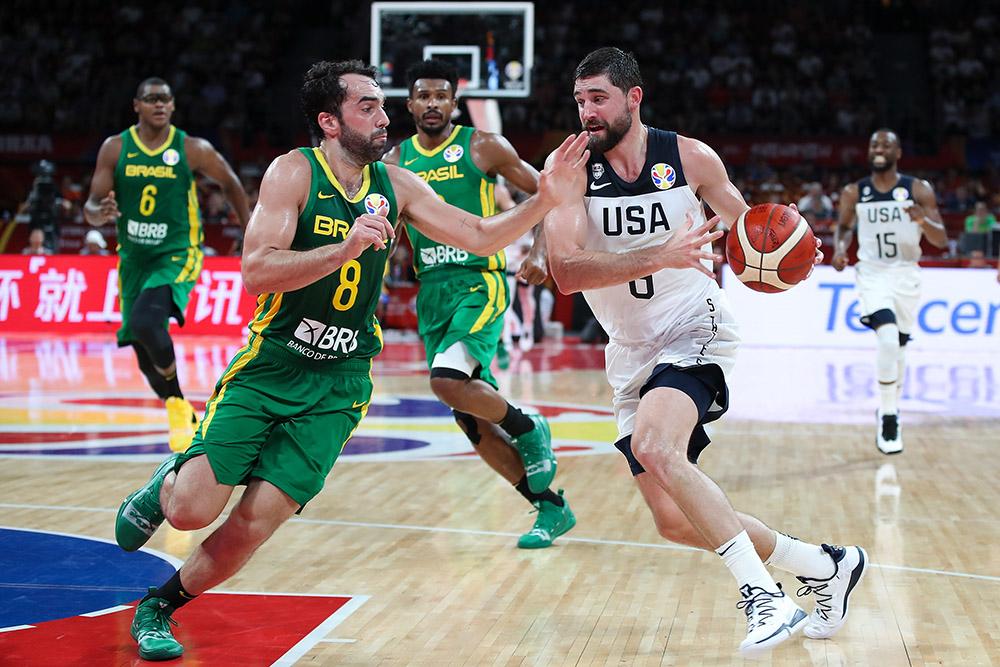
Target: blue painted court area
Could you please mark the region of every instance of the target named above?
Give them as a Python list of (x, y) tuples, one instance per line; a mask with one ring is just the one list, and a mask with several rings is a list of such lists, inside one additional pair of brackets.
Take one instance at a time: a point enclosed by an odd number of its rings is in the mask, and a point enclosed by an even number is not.
[(117, 545), (82, 537), (0, 528), (0, 628), (31, 624), (78, 615), (130, 602), (142, 597), (150, 585), (160, 585), (173, 574), (175, 567), (156, 555), (142, 552), (125, 553)]

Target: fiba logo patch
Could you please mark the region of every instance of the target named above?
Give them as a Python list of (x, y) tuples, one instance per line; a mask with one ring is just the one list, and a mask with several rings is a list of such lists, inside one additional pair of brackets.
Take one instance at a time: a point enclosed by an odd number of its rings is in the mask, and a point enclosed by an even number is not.
[(366, 210), (368, 214), (387, 216), (389, 212), (389, 202), (382, 194), (376, 193), (372, 193), (367, 196), (364, 201)]
[(593, 163), (592, 166), (592, 176), (595, 181), (600, 180), (604, 174), (604, 167), (603, 163)]
[(654, 185), (661, 190), (666, 190), (671, 188), (676, 181), (676, 171), (669, 165), (665, 163), (656, 163), (651, 169), (651, 177)]
[(172, 148), (165, 150), (162, 156), (162, 159), (164, 163), (171, 166), (176, 165), (179, 161), (180, 157), (178, 151)]
[(443, 156), (446, 161), (450, 163), (454, 163), (461, 159), (464, 154), (464, 149), (458, 145), (450, 145), (443, 152)]
[(893, 199), (900, 202), (906, 201), (909, 197), (909, 193), (907, 192), (906, 188), (902, 187), (897, 187), (893, 189), (892, 194)]

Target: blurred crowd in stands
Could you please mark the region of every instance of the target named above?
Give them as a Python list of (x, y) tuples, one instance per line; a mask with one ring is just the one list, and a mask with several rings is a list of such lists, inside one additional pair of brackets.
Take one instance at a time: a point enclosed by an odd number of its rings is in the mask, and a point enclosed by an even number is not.
[[(907, 155), (934, 153), (950, 141), (1000, 137), (1000, 24), (992, 4), (955, 0), (944, 5), (926, 0), (832, 0), (821, 3), (727, 0), (706, 4), (618, 0), (611, 16), (606, 2), (583, 0), (571, 3), (536, 3), (536, 59), (531, 98), (500, 103), (505, 130), (510, 136), (572, 130), (579, 126), (570, 93), (573, 67), (584, 53), (607, 42), (635, 51), (645, 78), (644, 121), (697, 137), (840, 138), (865, 149), (868, 134), (880, 124), (897, 128), (905, 146), (901, 170), (928, 179), (934, 186), (951, 235), (986, 233), (1000, 211), (1000, 181), (995, 158), (974, 169), (924, 170), (907, 168)], [(312, 3), (290, 0), (276, 6), (263, 0), (206, 0), (178, 5), (116, 4), (54, 0), (44, 5), (13, 0), (0, 8), (0, 67), (6, 87), (0, 99), (0, 132), (80, 133), (100, 139), (135, 122), (131, 102), (137, 82), (147, 76), (162, 76), (172, 84), (177, 100), (177, 125), (210, 139), (231, 159), (253, 200), (265, 165), (304, 136), (295, 96), (304, 66), (319, 58), (368, 57), (369, 3)], [(865, 166), (821, 167), (807, 161), (780, 168), (752, 155), (743, 165), (730, 165), (734, 181), (750, 202), (796, 202), (822, 234), (829, 234), (842, 186), (866, 174)], [(56, 229), (48, 245), (71, 240), (74, 253), (88, 232), (80, 212), (93, 162), (53, 165), (52, 183), (57, 184)], [(207, 233), (208, 244), (221, 255), (239, 252), (239, 232), (217, 185), (201, 180), (197, 188), (207, 231), (225, 227), (226, 233)], [(31, 217), (31, 187), (0, 201), (2, 220)], [(398, 140), (412, 130), (401, 100), (391, 100), (392, 136)], [(242, 160), (234, 158), (235, 147), (251, 144), (263, 135), (273, 148)], [(37, 161), (23, 161), (25, 174)], [(957, 242), (951, 254), (968, 249)]]

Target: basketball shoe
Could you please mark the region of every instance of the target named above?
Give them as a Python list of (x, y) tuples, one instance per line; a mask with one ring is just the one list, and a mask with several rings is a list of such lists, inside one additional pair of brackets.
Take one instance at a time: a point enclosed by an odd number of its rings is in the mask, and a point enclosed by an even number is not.
[(811, 594), (815, 594), (816, 606), (810, 617), (804, 631), (806, 636), (813, 639), (825, 639), (834, 635), (842, 626), (847, 618), (849, 597), (866, 572), (869, 566), (869, 560), (866, 552), (859, 546), (840, 547), (823, 544), (822, 548), (833, 560), (836, 570), (829, 579), (811, 579), (803, 577), (796, 577), (803, 585), (796, 593), (799, 597)]
[(169, 446), (172, 452), (183, 452), (190, 446), (198, 421), (193, 407), (189, 401), (180, 397), (173, 396), (166, 399), (165, 403), (168, 415), (169, 431)]
[[(576, 518), (565, 499), (562, 507), (551, 502), (542, 500), (534, 503), (538, 514), (532, 530), (519, 538), (517, 546), (523, 549), (533, 549), (549, 547), (556, 538), (566, 533), (576, 525)], [(564, 495), (561, 488), (558, 492), (561, 499)]]
[(747, 584), (739, 589), (743, 599), (737, 603), (737, 608), (742, 609), (747, 617), (747, 636), (740, 645), (740, 652), (744, 657), (753, 658), (765, 653), (803, 629), (809, 617), (781, 589), (781, 585), (777, 583), (778, 591), (773, 592)]
[(902, 452), (903, 448), (901, 436), (901, 429), (899, 423), (898, 414), (884, 414), (883, 414), (880, 408), (877, 412), (877, 423), (878, 427), (876, 441), (878, 449), (883, 453), (888, 455)]
[(556, 473), (557, 464), (556, 459), (551, 447), (551, 434), (549, 424), (546, 418), (539, 414), (527, 414), (534, 424), (534, 429), (512, 439), (513, 443), (520, 456), (526, 472), (528, 487), (532, 493), (540, 493), (550, 487)]
[(173, 469), (179, 454), (173, 454), (166, 459), (155, 471), (147, 483), (126, 497), (118, 511), (115, 524), (115, 538), (119, 546), (126, 551), (135, 551), (146, 543), (163, 521), (164, 517), (159, 499), (161, 487), (166, 476)]
[(156, 589), (151, 587), (148, 594), (138, 605), (130, 629), (130, 634), (137, 643), (140, 657), (147, 660), (170, 660), (183, 654), (184, 648), (173, 636), (170, 625), (178, 625), (172, 618), (173, 609), (165, 600), (152, 596)]

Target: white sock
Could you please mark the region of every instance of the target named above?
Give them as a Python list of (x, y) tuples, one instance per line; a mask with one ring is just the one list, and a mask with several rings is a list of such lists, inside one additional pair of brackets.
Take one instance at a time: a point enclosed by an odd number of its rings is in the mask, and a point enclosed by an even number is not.
[(796, 575), (812, 579), (829, 579), (835, 572), (835, 566), (830, 556), (819, 546), (804, 542), (775, 530), (776, 542), (774, 550), (765, 563)]
[(745, 530), (744, 530), (717, 548), (716, 552), (731, 571), (740, 588), (746, 585), (763, 589), (770, 592), (776, 592), (778, 588), (756, 552), (753, 544)]

